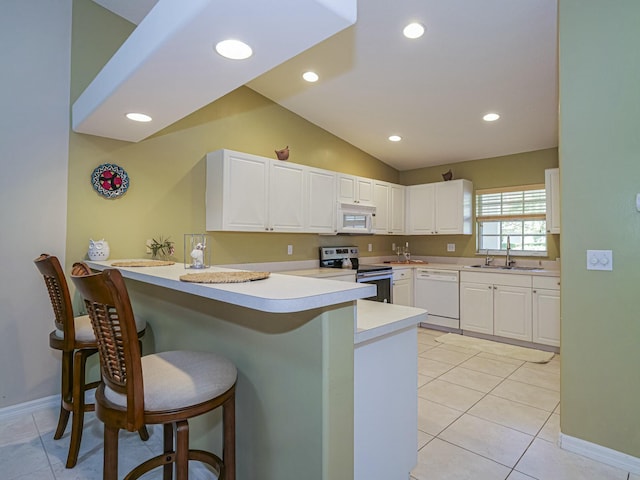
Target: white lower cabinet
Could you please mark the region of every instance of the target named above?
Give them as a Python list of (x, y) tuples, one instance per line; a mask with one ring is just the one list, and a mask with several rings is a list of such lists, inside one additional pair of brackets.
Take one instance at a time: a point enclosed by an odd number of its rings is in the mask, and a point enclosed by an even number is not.
[(560, 346), (560, 279), (557, 277), (533, 277), (533, 342), (543, 344), (555, 346)]
[(530, 287), (522, 287), (499, 285), (494, 285), (494, 335), (526, 341), (532, 341), (532, 303), (531, 305), (532, 292)]
[(394, 269), (393, 273), (392, 288), (392, 303), (395, 304), (409, 306), (413, 306), (413, 276), (412, 269)]
[(464, 280), (464, 271), (461, 275), (462, 279), (460, 286), (460, 328), (464, 330), (493, 335), (493, 284), (477, 283)]
[(560, 346), (560, 286), (559, 277), (550, 277), (503, 273), (468, 272), (464, 271), (461, 273), (460, 294), (460, 329), (468, 331), (553, 346)]

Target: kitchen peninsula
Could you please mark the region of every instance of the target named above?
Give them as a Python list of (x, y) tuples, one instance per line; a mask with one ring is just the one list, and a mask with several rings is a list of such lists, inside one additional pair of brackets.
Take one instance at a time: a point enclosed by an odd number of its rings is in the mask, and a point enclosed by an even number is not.
[[(239, 372), (237, 388), (237, 467), (239, 480), (297, 478), (332, 480), (366, 479), (365, 461), (389, 463), (384, 459), (400, 458), (392, 467), (403, 469), (401, 478), (406, 478), (416, 462), (417, 411), (416, 380), (416, 324), (425, 320), (426, 311), (419, 309), (358, 300), (373, 295), (375, 287), (371, 285), (273, 274), (269, 278), (253, 282), (226, 284), (201, 284), (182, 282), (178, 278), (187, 272), (181, 263), (169, 266), (136, 268), (119, 268), (125, 278), (135, 313), (146, 320), (151, 331), (143, 346), (143, 353), (176, 349), (211, 350), (225, 355), (235, 363)], [(220, 418), (212, 414), (195, 419), (192, 426), (192, 440), (196, 446), (220, 449)], [(375, 417), (390, 417), (403, 408), (410, 413), (400, 417), (409, 430), (399, 430), (393, 421), (383, 423), (384, 430), (375, 431)], [(405, 441), (393, 441), (400, 447), (409, 446), (406, 452), (396, 455), (379, 455), (389, 441), (389, 436), (400, 432)], [(111, 266), (112, 261), (88, 262), (92, 269), (102, 270)], [(379, 371), (386, 354), (391, 360), (386, 371)], [(391, 389), (383, 388), (389, 376), (392, 381)], [(389, 373), (394, 364), (403, 371)], [(234, 271), (215, 267), (207, 271)], [(398, 394), (398, 388), (406, 388), (407, 394)]]

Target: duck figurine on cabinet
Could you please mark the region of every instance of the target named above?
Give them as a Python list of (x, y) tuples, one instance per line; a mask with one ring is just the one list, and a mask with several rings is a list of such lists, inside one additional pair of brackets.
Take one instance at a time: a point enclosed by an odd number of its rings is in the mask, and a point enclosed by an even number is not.
[(289, 146), (279, 150), (275, 150), (276, 155), (279, 160), (287, 160), (289, 157)]

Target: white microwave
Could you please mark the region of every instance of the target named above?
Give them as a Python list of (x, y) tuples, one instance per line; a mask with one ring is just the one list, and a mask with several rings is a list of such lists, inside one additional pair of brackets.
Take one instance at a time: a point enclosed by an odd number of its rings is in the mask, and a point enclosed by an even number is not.
[(372, 234), (374, 225), (373, 223), (376, 212), (376, 206), (368, 205), (345, 203), (338, 203), (337, 222), (337, 233), (350, 234)]

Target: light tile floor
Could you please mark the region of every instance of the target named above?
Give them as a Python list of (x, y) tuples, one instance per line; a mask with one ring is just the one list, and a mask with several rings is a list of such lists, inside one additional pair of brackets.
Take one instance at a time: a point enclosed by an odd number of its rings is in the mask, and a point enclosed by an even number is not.
[[(608, 466), (560, 449), (556, 444), (559, 433), (559, 392), (560, 360), (557, 355), (549, 364), (538, 365), (438, 343), (435, 338), (444, 333), (420, 328), (418, 336), (418, 464), (411, 476), (412, 480), (597, 480), (640, 480), (640, 476)], [(102, 477), (102, 425), (92, 413), (87, 414), (78, 463), (74, 469), (64, 468), (69, 440), (69, 426), (63, 439), (56, 441), (52, 439), (57, 420), (57, 410), (49, 408), (3, 420), (0, 426), (0, 477), (4, 480), (96, 480)], [(121, 456), (120, 472), (128, 471), (136, 464), (161, 450), (161, 436), (153, 430), (149, 442), (141, 442), (137, 434), (121, 433), (120, 448), (128, 454)], [(214, 478), (195, 468), (191, 479)], [(161, 471), (145, 475), (146, 480), (161, 478)]]
[(535, 364), (440, 343), (434, 340), (444, 332), (419, 328), (418, 340), (418, 464), (410, 477), (415, 480), (640, 480), (639, 476), (560, 449), (556, 444), (559, 436), (560, 364), (559, 354), (547, 364)]

